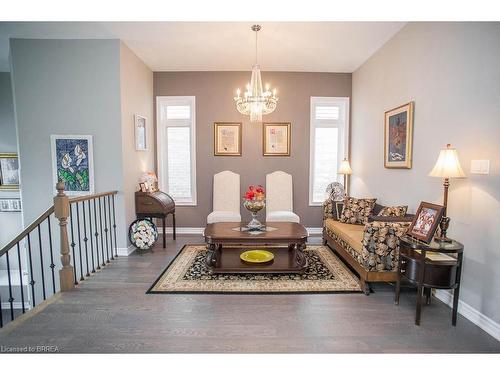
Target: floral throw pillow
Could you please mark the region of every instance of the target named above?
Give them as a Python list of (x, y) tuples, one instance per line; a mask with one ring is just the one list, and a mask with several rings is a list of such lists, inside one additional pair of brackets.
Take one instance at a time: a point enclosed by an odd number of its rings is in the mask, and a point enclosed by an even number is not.
[(407, 212), (408, 206), (389, 206), (385, 207), (379, 212), (377, 216), (401, 217), (405, 216)]
[(340, 219), (340, 222), (352, 224), (364, 224), (368, 222), (368, 218), (372, 213), (376, 200), (375, 198), (370, 198), (360, 199), (349, 197), (345, 197), (344, 205)]

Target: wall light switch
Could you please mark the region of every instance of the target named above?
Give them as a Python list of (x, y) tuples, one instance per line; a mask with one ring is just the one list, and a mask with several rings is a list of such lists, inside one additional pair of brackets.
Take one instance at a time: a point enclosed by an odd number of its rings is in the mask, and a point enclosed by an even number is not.
[(487, 175), (489, 174), (490, 166), (490, 160), (471, 160), (471, 164), (470, 171), (471, 174), (482, 174)]

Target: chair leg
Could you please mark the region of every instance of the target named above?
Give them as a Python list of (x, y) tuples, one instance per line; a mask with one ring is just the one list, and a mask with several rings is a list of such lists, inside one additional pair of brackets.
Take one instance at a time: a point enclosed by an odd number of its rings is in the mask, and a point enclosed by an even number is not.
[(176, 224), (175, 213), (172, 214), (173, 228), (173, 240), (176, 240)]

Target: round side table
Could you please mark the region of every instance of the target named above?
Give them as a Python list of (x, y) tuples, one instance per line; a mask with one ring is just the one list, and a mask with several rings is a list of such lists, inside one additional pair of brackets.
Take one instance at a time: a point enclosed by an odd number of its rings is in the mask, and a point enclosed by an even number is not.
[(398, 264), (398, 269), (395, 296), (395, 303), (399, 304), (401, 278), (404, 278), (417, 286), (416, 311), (415, 324), (420, 326), (423, 293), (425, 292), (426, 298), (426, 303), (430, 304), (431, 289), (453, 289), (453, 302), (452, 325), (456, 326), (461, 274), (464, 246), (460, 243), (454, 240), (450, 242), (443, 242), (431, 241), (429, 245), (405, 235), (401, 238), (400, 245), (400, 254)]

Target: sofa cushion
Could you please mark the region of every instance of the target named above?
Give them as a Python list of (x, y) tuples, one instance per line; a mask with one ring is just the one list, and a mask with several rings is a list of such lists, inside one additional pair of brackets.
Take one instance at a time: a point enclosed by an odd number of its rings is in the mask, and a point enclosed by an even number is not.
[(377, 216), (398, 217), (403, 217), (405, 216), (407, 212), (408, 206), (386, 206), (379, 211), (381, 212), (378, 212)]
[(344, 223), (337, 221), (333, 219), (325, 219), (325, 225), (326, 229), (334, 234), (348, 244), (356, 253), (360, 254), (362, 251), (362, 244), (364, 233), (364, 226)]
[(355, 224), (364, 224), (368, 222), (368, 218), (372, 213), (376, 200), (375, 198), (369, 198), (361, 199), (350, 197), (345, 197), (344, 205), (340, 219), (340, 222), (344, 223)]

